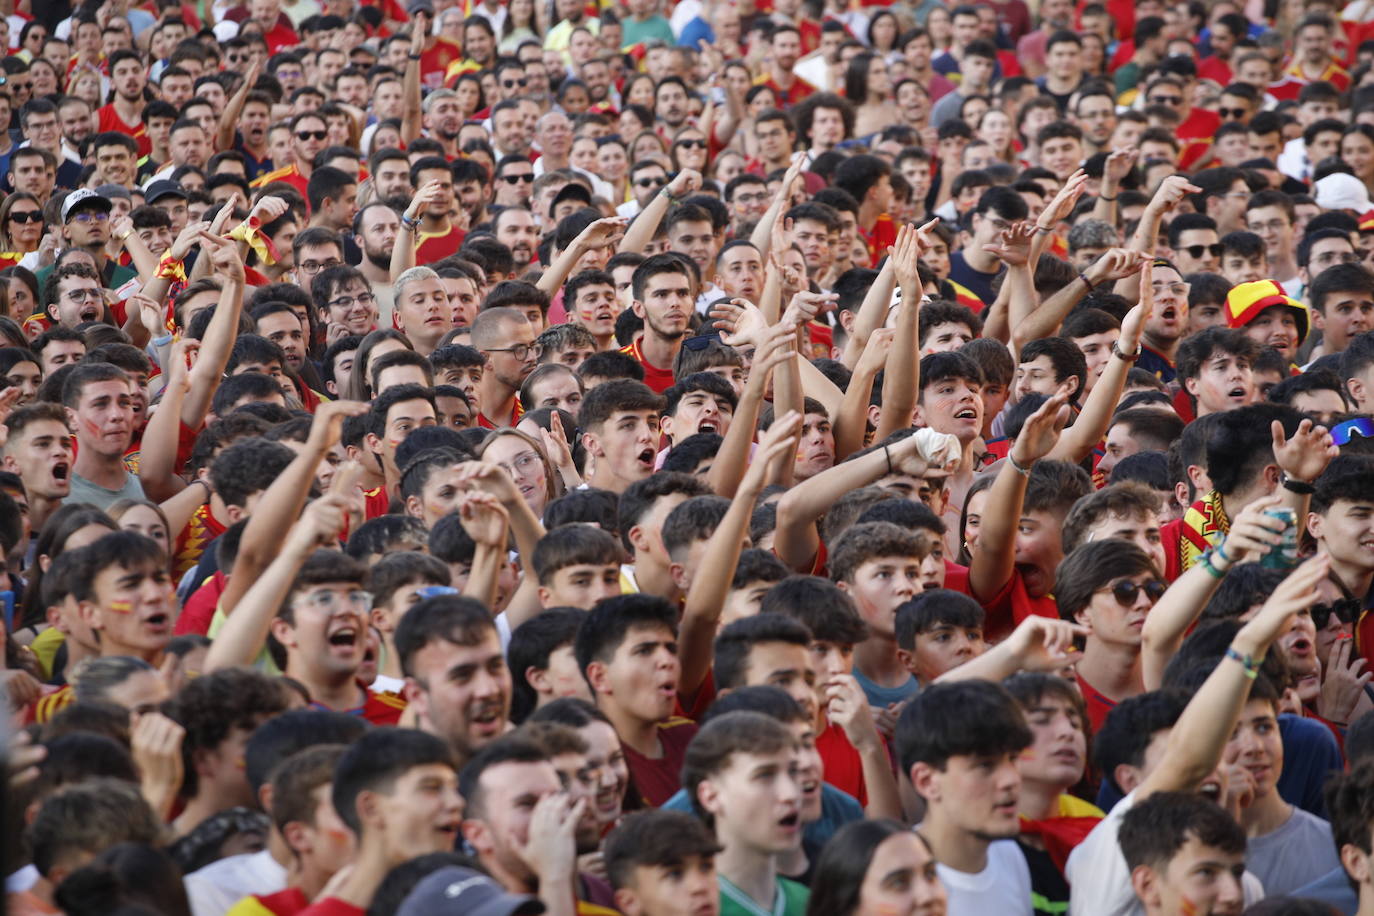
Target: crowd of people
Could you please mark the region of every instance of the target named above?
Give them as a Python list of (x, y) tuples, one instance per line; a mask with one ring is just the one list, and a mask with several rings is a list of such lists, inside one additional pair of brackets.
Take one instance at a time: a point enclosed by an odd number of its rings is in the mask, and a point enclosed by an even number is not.
[(18, 916), (428, 916), (441, 913), (660, 916), (1206, 916), (1374, 913), (1374, 431), (1374, 10), (1368, 0), (989, 0), (868, 5), (827, 0), (465, 0), (8, 0), (0, 25), (0, 488), (4, 731), (3, 850), (7, 911)]

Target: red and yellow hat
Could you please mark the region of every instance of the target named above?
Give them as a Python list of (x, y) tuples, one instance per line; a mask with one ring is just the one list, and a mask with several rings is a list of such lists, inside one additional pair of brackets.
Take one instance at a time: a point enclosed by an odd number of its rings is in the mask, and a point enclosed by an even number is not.
[(1276, 280), (1266, 279), (1239, 284), (1231, 289), (1226, 298), (1226, 316), (1228, 328), (1241, 328), (1247, 325), (1266, 309), (1275, 306), (1285, 306), (1294, 314), (1299, 334), (1299, 345), (1304, 341), (1310, 329), (1310, 315), (1308, 307), (1303, 303), (1288, 296), (1281, 285)]

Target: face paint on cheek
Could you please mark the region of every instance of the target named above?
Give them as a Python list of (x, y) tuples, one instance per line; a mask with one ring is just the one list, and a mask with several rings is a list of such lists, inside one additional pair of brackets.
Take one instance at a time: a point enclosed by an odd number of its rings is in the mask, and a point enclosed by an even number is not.
[(132, 603), (128, 601), (119, 600), (121, 601), (113, 601), (109, 603), (108, 608), (111, 612), (123, 614), (128, 614), (132, 612)]
[(1028, 762), (1034, 760), (1036, 756), (1033, 749), (1029, 747), (1022, 751), (1019, 757), (1020, 760)]
[(1190, 898), (1183, 897), (1181, 901), (1181, 912), (1186, 916), (1197, 916), (1198, 911), (1197, 906)]
[(99, 436), (102, 431), (100, 425), (93, 421), (88, 419), (83, 419), (83, 423), (92, 435)]

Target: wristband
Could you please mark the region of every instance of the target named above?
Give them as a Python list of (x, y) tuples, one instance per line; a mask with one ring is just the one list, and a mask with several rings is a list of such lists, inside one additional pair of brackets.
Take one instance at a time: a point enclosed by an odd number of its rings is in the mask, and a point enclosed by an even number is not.
[(1044, 227), (1037, 224), (1035, 227), (1034, 232), (1037, 234), (1048, 234), (1053, 232), (1053, 229), (1048, 227)]
[(887, 463), (887, 470), (889, 475), (894, 474), (894, 469), (890, 454), (889, 446), (884, 445), (883, 450)]
[(416, 54), (408, 54), (408, 59), (411, 60), (417, 61), (421, 59), (422, 55)]
[(1218, 580), (1224, 577), (1225, 571), (1220, 569), (1213, 564), (1211, 559), (1213, 554), (1213, 550), (1208, 550), (1199, 557), (1198, 564), (1213, 578)]
[(1229, 646), (1225, 654), (1225, 658), (1233, 660), (1239, 663), (1242, 667), (1247, 678), (1253, 680), (1257, 678), (1262, 659), (1258, 661), (1248, 655), (1243, 655), (1233, 648)]
[(408, 231), (413, 232), (419, 227), (419, 219), (413, 219), (402, 213), (400, 220), (402, 227)]
[(1032, 468), (1020, 465), (1012, 455), (1008, 451), (1007, 460), (1014, 471), (1025, 477), (1029, 477)]
[(1080, 273), (1078, 277), (1085, 285), (1090, 293), (1094, 290), (1094, 284), (1087, 278), (1085, 273)]
[(1224, 550), (1225, 542), (1224, 538), (1208, 551), (1223, 561), (1228, 567), (1234, 564), (1234, 560)]
[(1118, 345), (1119, 341), (1114, 341), (1111, 350), (1111, 355), (1120, 359), (1128, 363), (1135, 364), (1140, 358), (1144, 349), (1139, 343), (1133, 354), (1128, 354), (1121, 350)]
[(1111, 202), (1115, 202), (1118, 198), (1115, 196), (1108, 196), (1103, 194), (1099, 194), (1098, 199), (1105, 201)]
[(1293, 493), (1300, 495), (1310, 495), (1315, 492), (1315, 488), (1313, 484), (1293, 478), (1285, 473), (1281, 475), (1281, 484), (1283, 488)]

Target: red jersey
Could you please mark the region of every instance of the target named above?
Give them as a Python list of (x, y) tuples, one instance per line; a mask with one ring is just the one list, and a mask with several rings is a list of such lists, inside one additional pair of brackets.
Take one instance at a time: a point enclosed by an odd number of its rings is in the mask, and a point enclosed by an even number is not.
[(1036, 615), (1059, 620), (1057, 605), (1053, 597), (1048, 595), (1038, 598), (1033, 598), (1027, 594), (1020, 571), (1014, 569), (1011, 577), (997, 593), (989, 599), (981, 601), (986, 613), (984, 630), (987, 638), (992, 641), (1005, 637), (1021, 622), (1029, 616)]
[(218, 570), (190, 595), (177, 619), (174, 629), (174, 635), (198, 634), (207, 635), (219, 602), (227, 586), (227, 578), (222, 571)]
[(295, 916), (310, 906), (310, 902), (299, 888), (290, 887), (274, 894), (266, 895), (251, 895), (240, 900), (227, 912), (225, 916)]
[(54, 715), (75, 701), (74, 688), (70, 684), (55, 688), (45, 684), (43, 690), (48, 691), (25, 709), (25, 724), (35, 723), (43, 724), (51, 720)]
[(675, 380), (672, 368), (662, 369), (649, 363), (643, 353), (639, 339), (626, 346), (621, 348), (620, 352), (631, 356), (643, 366), (645, 373), (645, 384), (660, 395), (673, 385)]
[(790, 87), (786, 89), (782, 87), (770, 76), (764, 79), (756, 80), (756, 85), (765, 85), (772, 90), (777, 100), (779, 108), (789, 108), (818, 91), (815, 87), (800, 77), (795, 75)]
[(263, 37), (268, 46), (269, 55), (275, 54), (280, 50), (300, 44), (300, 38), (294, 29), (286, 22), (281, 21), (283, 17), (279, 17), (277, 24), (269, 31), (265, 33)]
[(646, 802), (653, 807), (661, 806), (681, 788), (681, 772), (687, 747), (698, 730), (696, 724), (684, 718), (671, 717), (658, 724), (658, 736), (663, 755), (659, 758), (646, 757), (628, 745), (623, 745), (626, 760), (635, 785)]
[(476, 424), (481, 428), (490, 429), (513, 427), (517, 425), (523, 417), (525, 412), (518, 396), (514, 402), (513, 409), (510, 418), (510, 422), (499, 424), (479, 411), (475, 419)]
[(1112, 700), (1099, 692), (1084, 680), (1080, 674), (1075, 673), (1077, 684), (1085, 702), (1086, 709), (1093, 733), (1100, 731), (1111, 709), (1115, 707), (1116, 701)]
[(815, 746), (823, 761), (824, 781), (854, 797), (862, 807), (867, 805), (866, 783), (859, 754), (841, 728), (834, 723), (830, 723), (816, 738)]
[(98, 132), (115, 132), (128, 135), (134, 138), (138, 144), (138, 156), (142, 158), (150, 155), (152, 151), (151, 142), (147, 134), (146, 126), (141, 121), (136, 125), (131, 125), (124, 122), (115, 109), (114, 103), (112, 102), (98, 109)]
[(276, 181), (282, 181), (287, 183), (297, 190), (304, 198), (307, 194), (308, 178), (301, 173), (296, 163), (292, 161), (290, 165), (268, 172), (253, 180), (249, 185), (255, 189)]
[(895, 245), (897, 234), (897, 226), (890, 216), (884, 212), (876, 220), (871, 230), (866, 231), (860, 228), (861, 233), (865, 239), (871, 258), (871, 267), (877, 269), (881, 260), (887, 254), (889, 246)]
[(209, 504), (204, 504), (194, 512), (187, 524), (178, 535), (173, 560), (175, 577), (179, 580), (188, 571), (199, 563), (206, 545), (224, 532), (226, 528), (211, 512)]
[(418, 234), (418, 245), (416, 253), (416, 265), (423, 266), (441, 260), (456, 253), (465, 239), (466, 231), (451, 222), (448, 231), (444, 233), (426, 234), (422, 232)]
[[(359, 686), (364, 690), (365, 700), (362, 706), (340, 711), (346, 714), (361, 717), (374, 726), (392, 726), (397, 725), (407, 705), (403, 698), (391, 692), (376, 692), (359, 682)], [(313, 707), (329, 711), (334, 711), (318, 703), (311, 703)]]
[(420, 59), (421, 82), (429, 89), (438, 88), (443, 85), (451, 63), (463, 60), (462, 47), (445, 36), (436, 36), (435, 44), (421, 53)]
[(385, 487), (378, 487), (364, 491), (365, 501), (365, 521), (380, 517), (389, 513), (390, 499)]
[(1187, 118), (1177, 128), (1175, 134), (1180, 140), (1197, 139), (1210, 139), (1215, 133), (1221, 122), (1220, 117), (1216, 112), (1201, 108), (1194, 107)]

